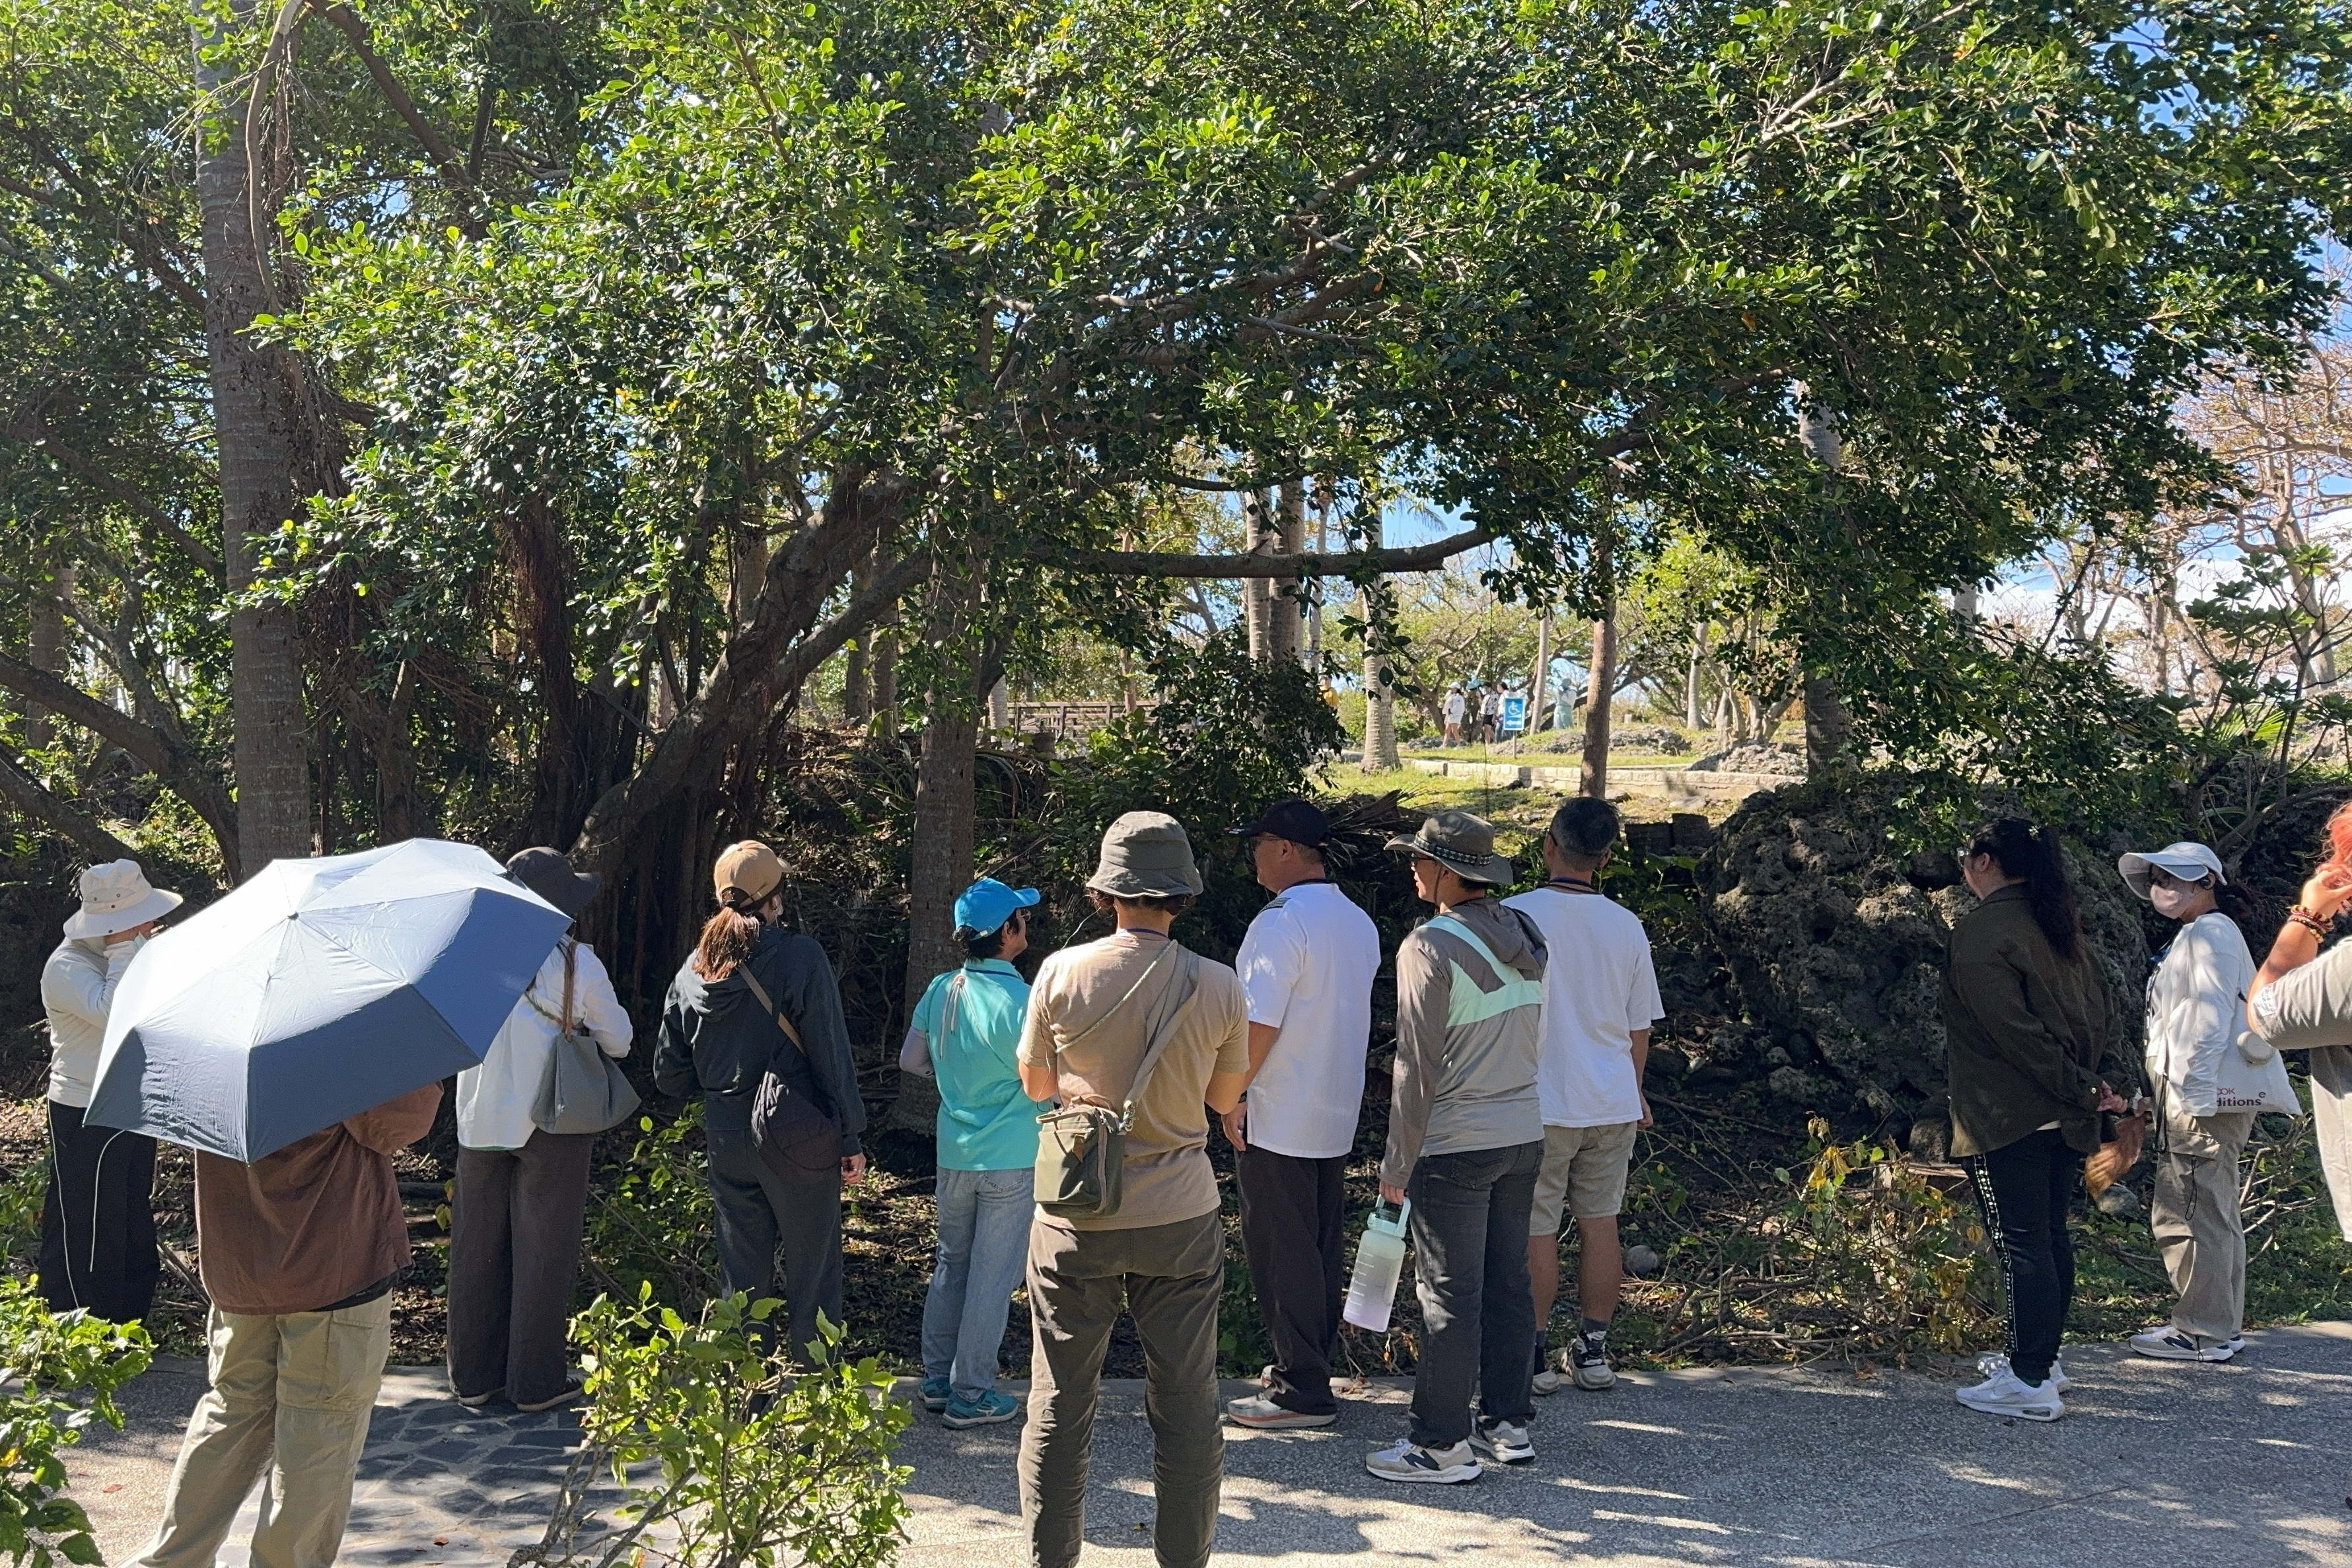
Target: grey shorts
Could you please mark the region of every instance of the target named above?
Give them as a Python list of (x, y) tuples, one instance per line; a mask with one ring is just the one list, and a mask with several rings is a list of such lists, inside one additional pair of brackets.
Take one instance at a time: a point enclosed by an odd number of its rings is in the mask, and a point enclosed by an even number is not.
[(1583, 1219), (1615, 1216), (1622, 1209), (1639, 1123), (1629, 1122), (1581, 1128), (1545, 1126), (1545, 1153), (1528, 1223), (1530, 1236), (1559, 1235), (1564, 1216)]

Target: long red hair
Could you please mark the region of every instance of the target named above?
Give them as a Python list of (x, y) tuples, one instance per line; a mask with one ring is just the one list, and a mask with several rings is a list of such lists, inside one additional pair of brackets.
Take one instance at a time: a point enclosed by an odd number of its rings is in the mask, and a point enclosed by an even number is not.
[(2352, 882), (2352, 800), (2347, 800), (2331, 814), (2323, 828), (2329, 850), (2315, 870), (2329, 886), (2341, 887)]

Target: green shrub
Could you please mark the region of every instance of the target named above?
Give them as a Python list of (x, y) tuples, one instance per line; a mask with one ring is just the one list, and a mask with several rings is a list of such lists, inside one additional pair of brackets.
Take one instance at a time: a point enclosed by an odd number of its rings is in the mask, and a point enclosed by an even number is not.
[[(0, 1549), (14, 1563), (46, 1568), (61, 1559), (71, 1563), (102, 1563), (84, 1508), (64, 1494), (68, 1477), (60, 1452), (76, 1442), (92, 1419), (102, 1419), (119, 1430), (125, 1423), (113, 1397), (115, 1390), (147, 1368), (152, 1350), (148, 1336), (139, 1325), (115, 1325), (79, 1311), (53, 1316), (26, 1277), (13, 1275), (0, 1281)], [(66, 1395), (86, 1394), (87, 1405)]]
[(657, 1299), (694, 1312), (718, 1290), (714, 1216), (702, 1152), (703, 1101), (697, 1098), (667, 1122), (642, 1115), (626, 1161), (606, 1164), (594, 1186), (583, 1254), (594, 1281), (609, 1292), (628, 1300), (650, 1283)]
[[(711, 1300), (696, 1322), (654, 1301), (649, 1283), (630, 1304), (602, 1296), (572, 1322), (572, 1340), (582, 1349), (589, 1403), (583, 1415), (588, 1450), (611, 1464), (615, 1479), (632, 1492), (634, 1524), (603, 1549), (605, 1568), (624, 1560), (645, 1532), (657, 1528), (673, 1538), (662, 1550), (685, 1568), (799, 1564), (810, 1568), (877, 1568), (893, 1561), (904, 1538), (905, 1503), (899, 1489), (911, 1472), (892, 1463), (892, 1450), (910, 1411), (887, 1394), (892, 1378), (873, 1358), (849, 1362), (829, 1355), (814, 1369), (794, 1373), (769, 1345), (764, 1322), (779, 1303), (736, 1295)], [(826, 1344), (838, 1348), (840, 1331), (825, 1323)], [(631, 1474), (650, 1466), (658, 1477), (639, 1482)]]

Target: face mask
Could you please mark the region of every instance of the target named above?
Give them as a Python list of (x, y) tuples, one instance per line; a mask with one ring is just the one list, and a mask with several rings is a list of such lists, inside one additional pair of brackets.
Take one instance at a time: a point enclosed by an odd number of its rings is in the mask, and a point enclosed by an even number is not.
[(2158, 912), (2168, 918), (2178, 920), (2192, 900), (2193, 889), (2176, 886), (2151, 888), (2150, 900)]

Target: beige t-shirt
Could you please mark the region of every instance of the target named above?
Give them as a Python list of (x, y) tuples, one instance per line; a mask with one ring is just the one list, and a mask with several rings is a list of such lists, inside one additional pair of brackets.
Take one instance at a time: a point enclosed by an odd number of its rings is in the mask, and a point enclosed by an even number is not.
[[(1247, 1069), (1247, 1004), (1240, 980), (1232, 967), (1197, 958), (1197, 988), (1146, 1086), (1126, 1141), (1121, 1210), (1107, 1219), (1039, 1215), (1042, 1222), (1083, 1231), (1139, 1228), (1195, 1218), (1219, 1207), (1214, 1175), (1205, 1152), (1208, 1126), (1205, 1090), (1213, 1072)], [(1091, 1095), (1115, 1105), (1125, 1103), (1155, 1024), (1168, 1014), (1186, 954), (1168, 952), (1169, 941), (1155, 934), (1123, 931), (1047, 956), (1034, 983), (1017, 1057), (1026, 1067), (1055, 1062), (1063, 1098)], [(1145, 978), (1146, 967), (1164, 952), (1157, 970)]]

